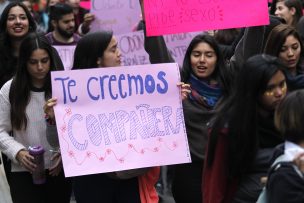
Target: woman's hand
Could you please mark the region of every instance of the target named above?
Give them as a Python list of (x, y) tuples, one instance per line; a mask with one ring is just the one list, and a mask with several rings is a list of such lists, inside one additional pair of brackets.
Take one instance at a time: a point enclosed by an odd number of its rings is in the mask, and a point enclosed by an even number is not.
[(191, 93), (191, 89), (190, 84), (186, 84), (182, 82), (178, 83), (177, 86), (179, 86), (181, 89), (182, 100), (183, 100), (187, 99), (189, 94)]
[(84, 16), (83, 25), (82, 23), (83, 29), (87, 30), (91, 29), (90, 28), (91, 23), (95, 20), (95, 15), (91, 13), (86, 13)]
[(48, 117), (49, 118), (53, 120), (55, 119), (54, 109), (53, 108), (57, 103), (57, 98), (52, 98), (48, 100), (45, 104), (43, 108), (45, 113)]
[(51, 163), (53, 163), (53, 164), (49, 169), (49, 175), (54, 176), (58, 176), (62, 170), (63, 166), (62, 168), (62, 161), (61, 154), (58, 152), (57, 152), (53, 154), (51, 158)]
[(34, 158), (34, 157), (30, 155), (28, 151), (24, 149), (23, 149), (19, 151), (16, 156), (16, 159), (19, 161), (20, 165), (32, 173), (36, 168), (38, 166), (33, 162)]

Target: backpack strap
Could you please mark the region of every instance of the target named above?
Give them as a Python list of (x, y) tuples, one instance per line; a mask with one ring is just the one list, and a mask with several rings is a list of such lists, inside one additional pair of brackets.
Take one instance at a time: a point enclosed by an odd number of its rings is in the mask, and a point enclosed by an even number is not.
[[(280, 168), (284, 162), (288, 162), (287, 156), (284, 154), (283, 154), (276, 158), (276, 159), (271, 166), (271, 167), (268, 173), (267, 177), (269, 178), (271, 174)], [(267, 186), (264, 186), (262, 192), (260, 194), (256, 203), (268, 203), (267, 190)], [(300, 171), (296, 165), (292, 164), (291, 165), (300, 177), (304, 179), (302, 172)]]
[(275, 167), (278, 163), (282, 162), (286, 162), (287, 160), (287, 156), (284, 154), (281, 155), (275, 159), (275, 160), (271, 166), (271, 168)]
[[(284, 154), (283, 154), (278, 157), (277, 158), (272, 165), (268, 175), (269, 178), (269, 175), (280, 168), (282, 163), (287, 162), (289, 162), (286, 155)], [(303, 174), (300, 170), (295, 164), (291, 164), (291, 165), (296, 173), (303, 179), (304, 179), (304, 175)]]

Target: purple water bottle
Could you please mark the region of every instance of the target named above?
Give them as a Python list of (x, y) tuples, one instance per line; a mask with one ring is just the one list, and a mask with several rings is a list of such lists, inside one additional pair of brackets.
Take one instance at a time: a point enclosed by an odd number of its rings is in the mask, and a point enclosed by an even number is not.
[(33, 156), (34, 157), (34, 161), (33, 161), (37, 166), (37, 167), (34, 172), (33, 170), (32, 176), (34, 185), (35, 184), (44, 184), (46, 181), (45, 169), (44, 164), (44, 153), (45, 151), (43, 147), (41, 146), (30, 146), (29, 149), (29, 154)]

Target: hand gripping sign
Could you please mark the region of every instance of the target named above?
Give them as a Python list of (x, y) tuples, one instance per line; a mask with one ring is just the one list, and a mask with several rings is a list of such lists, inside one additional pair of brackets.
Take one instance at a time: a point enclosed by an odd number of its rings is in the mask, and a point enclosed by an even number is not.
[(62, 71), (52, 72), (52, 81), (53, 97), (57, 97), (57, 104), (55, 108), (56, 121), (64, 168), (65, 176), (75, 176), (147, 167), (191, 162), (184, 121), (180, 92), (177, 84), (180, 80), (179, 68), (176, 63), (162, 64), (121, 67), (88, 69), (84, 70)]

